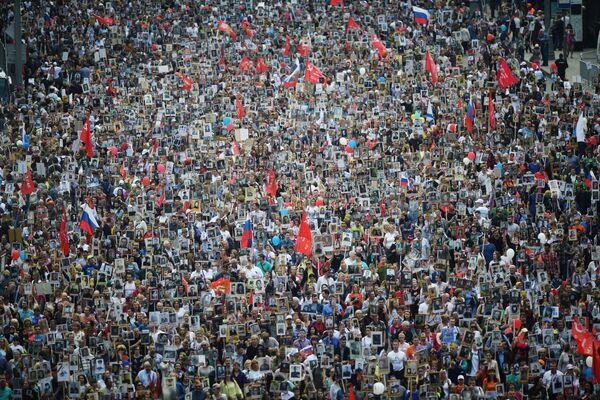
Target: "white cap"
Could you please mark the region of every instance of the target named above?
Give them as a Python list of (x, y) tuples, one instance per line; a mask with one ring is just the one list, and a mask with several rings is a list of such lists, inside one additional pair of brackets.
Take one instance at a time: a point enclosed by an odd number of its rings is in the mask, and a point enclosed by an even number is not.
[(460, 380), (462, 380), (460, 379), (464, 380), (464, 376), (463, 375), (459, 375), (457, 379)]

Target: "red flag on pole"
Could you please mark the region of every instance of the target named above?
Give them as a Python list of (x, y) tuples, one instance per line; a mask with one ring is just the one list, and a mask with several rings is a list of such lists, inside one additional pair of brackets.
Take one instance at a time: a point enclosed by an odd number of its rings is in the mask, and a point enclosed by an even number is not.
[(425, 68), (426, 66), (426, 71), (430, 73), (432, 84), (435, 86), (438, 80), (438, 77), (437, 66), (428, 50), (427, 49), (426, 56), (426, 61)]
[(588, 332), (586, 332), (585, 328), (581, 325), (577, 316), (573, 316), (572, 327), (572, 337), (577, 341), (579, 341), (583, 339)]
[(245, 56), (243, 56), (239, 66), (239, 73), (244, 73), (245, 71), (249, 71), (252, 65), (251, 61)]
[(241, 24), (242, 28), (246, 34), (249, 38), (253, 37), (253, 32), (252, 32), (250, 24), (248, 20), (244, 19)]
[(348, 400), (356, 400), (355, 392), (354, 391), (352, 383), (351, 385), (350, 383), (349, 388)]
[(234, 40), (236, 39), (236, 35), (230, 25), (225, 22), (221, 20), (219, 21), (218, 22), (218, 31), (228, 33), (231, 39)]
[(238, 117), (241, 121), (243, 119), (244, 115), (244, 108), (239, 98), (239, 95), (236, 94), (235, 100), (235, 104), (237, 108)]
[(497, 73), (497, 81), (500, 88), (505, 89), (513, 85), (518, 83), (517, 79), (513, 74), (505, 59), (501, 57), (500, 62), (500, 66)]
[(381, 58), (385, 58), (387, 55), (388, 51), (378, 37), (374, 33), (372, 34), (371, 35), (372, 43), (372, 47), (378, 51), (380, 59)]
[(291, 49), (291, 44), (289, 35), (286, 35), (286, 43), (284, 49), (284, 56), (289, 58)]
[(301, 223), (300, 223), (298, 235), (294, 249), (298, 252), (310, 257), (312, 248), (312, 236), (311, 231), (306, 218), (306, 213), (303, 213)]
[(330, 5), (335, 7), (336, 6), (341, 4), (342, 6), (343, 4), (343, 0), (330, 0)]
[(111, 79), (107, 79), (107, 94), (108, 94), (113, 97), (116, 97), (116, 92), (113, 87), (112, 81)]
[(231, 282), (232, 281), (221, 278), (211, 283), (210, 285), (213, 290), (221, 292), (227, 294), (229, 294), (231, 289)]
[(255, 71), (258, 74), (266, 73), (268, 71), (268, 67), (259, 56), (257, 59)]
[(352, 16), (350, 16), (347, 23), (347, 30), (351, 30), (355, 29), (360, 30), (360, 26), (357, 23)]
[(85, 147), (85, 151), (86, 151), (88, 157), (92, 158), (94, 155), (94, 146), (93, 146), (91, 133), (90, 122), (89, 118), (87, 118), (84, 124), (80, 137), (81, 142), (83, 142)]
[(31, 170), (27, 167), (25, 179), (21, 185), (21, 192), (23, 196), (29, 195), (35, 191), (35, 185), (32, 178)]
[(114, 21), (112, 17), (101, 17), (97, 15), (95, 15), (96, 20), (100, 23), (107, 26), (112, 26), (114, 23)]
[(269, 176), (267, 182), (266, 188), (265, 189), (266, 193), (270, 194), (272, 197), (276, 197), (277, 193), (278, 187), (276, 180), (275, 173), (273, 168), (271, 168), (269, 172)]
[(178, 72), (177, 75), (183, 80), (184, 84), (182, 88), (182, 89), (186, 91), (190, 91), (192, 90), (193, 82), (190, 78), (185, 75), (185, 74)]
[(488, 109), (489, 125), (490, 129), (496, 129), (496, 121), (494, 105), (491, 91), (490, 89), (488, 96)]
[(241, 155), (240, 154), (240, 150), (239, 146), (237, 142), (234, 137), (234, 139), (232, 141), (232, 152), (233, 156)]
[(61, 248), (65, 257), (69, 256), (70, 250), (69, 241), (68, 239), (67, 228), (66, 210), (63, 206), (63, 214), (61, 223), (60, 228), (59, 236)]
[(301, 42), (298, 46), (297, 50), (301, 57), (308, 57), (310, 50), (308, 46), (304, 46)]
[(292, 81), (285, 82), (283, 83), (283, 87), (286, 88), (290, 88), (295, 87), (298, 81), (296, 80), (290, 80)]
[(324, 79), (324, 84), (326, 87), (326, 78), (324, 74), (313, 64), (311, 62), (307, 62), (306, 65), (304, 78), (307, 82), (315, 84), (320, 83), (320, 79)]

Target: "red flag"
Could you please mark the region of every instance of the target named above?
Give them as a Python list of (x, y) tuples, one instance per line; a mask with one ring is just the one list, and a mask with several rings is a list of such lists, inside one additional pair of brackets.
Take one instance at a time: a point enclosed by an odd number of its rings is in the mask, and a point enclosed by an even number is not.
[(492, 93), (490, 89), (488, 96), (488, 109), (489, 125), (490, 129), (496, 129), (496, 119), (495, 114), (494, 105), (492, 97)]
[(269, 175), (266, 186), (265, 191), (273, 197), (277, 197), (276, 196), (278, 190), (278, 186), (276, 180), (275, 173), (273, 168), (271, 168), (269, 172)]
[(111, 26), (114, 24), (114, 21), (112, 17), (101, 17), (97, 15), (94, 16), (98, 22), (104, 25)]
[(589, 333), (581, 324), (577, 316), (573, 316), (572, 327), (572, 336), (576, 341), (580, 341)]
[(289, 35), (286, 35), (286, 43), (284, 49), (284, 55), (285, 57), (289, 57), (290, 55), (291, 46), (290, 39)]
[(239, 146), (237, 142), (234, 137), (232, 144), (232, 152), (233, 156), (241, 155), (240, 154), (240, 150)]
[(218, 22), (218, 31), (228, 33), (231, 39), (234, 40), (236, 39), (236, 35), (230, 25), (225, 22), (221, 20), (219, 21)]
[(292, 81), (285, 82), (283, 83), (283, 87), (286, 88), (290, 88), (295, 87), (298, 81), (296, 80), (290, 80)]
[(330, 6), (334, 6), (334, 7), (340, 4), (344, 5), (343, 4), (343, 0), (330, 0)]
[(301, 223), (300, 223), (298, 235), (294, 249), (298, 252), (310, 257), (312, 248), (312, 236), (310, 228), (306, 219), (306, 213), (303, 213)]
[(297, 50), (301, 57), (308, 57), (310, 51), (309, 47), (305, 46), (301, 43), (300, 43)]
[(324, 74), (313, 64), (311, 62), (307, 62), (306, 65), (304, 78), (307, 82), (315, 84), (320, 83), (320, 79), (324, 79), (324, 84), (326, 87), (326, 78)]
[(93, 146), (91, 133), (90, 122), (89, 118), (87, 118), (84, 124), (83, 128), (81, 132), (80, 139), (84, 144), (87, 155), (90, 158), (94, 156), (94, 146)]
[(127, 172), (125, 166), (125, 162), (124, 160), (120, 168), (120, 175), (122, 176), (123, 180), (125, 180), (127, 176)]
[(212, 289), (227, 294), (229, 294), (231, 289), (231, 281), (223, 278), (221, 278), (216, 281), (211, 283), (210, 285)]
[(596, 380), (596, 383), (600, 383), (600, 342), (596, 341), (595, 339), (593, 346), (593, 365), (592, 370)]
[(70, 250), (69, 242), (67, 232), (67, 226), (66, 211), (64, 207), (63, 208), (63, 214), (60, 229), (59, 235), (60, 243), (64, 256), (67, 257), (69, 256)]
[(350, 16), (347, 23), (347, 30), (351, 30), (355, 29), (360, 30), (360, 26), (357, 23), (352, 16)]
[(350, 383), (349, 388), (348, 400), (356, 400), (355, 392), (354, 391), (352, 383), (351, 385)]
[(29, 195), (35, 191), (35, 185), (33, 181), (31, 172), (29, 168), (27, 168), (26, 173), (25, 179), (21, 185), (21, 192), (23, 196)]
[(505, 59), (501, 57), (500, 62), (500, 66), (497, 73), (497, 81), (500, 88), (505, 89), (513, 85), (518, 83), (517, 79), (513, 74)]
[(245, 56), (243, 56), (239, 66), (239, 73), (243, 73), (246, 71), (250, 70), (252, 62)]
[(268, 71), (268, 67), (267, 66), (259, 56), (257, 59), (255, 71), (257, 74), (261, 74), (266, 72)]
[(435, 87), (438, 79), (437, 66), (428, 50), (427, 49), (426, 56), (426, 62), (425, 67), (427, 72), (429, 72), (431, 77), (432, 83)]
[(249, 38), (253, 37), (253, 32), (252, 32), (250, 24), (248, 20), (244, 19), (241, 24), (242, 28), (246, 34)]
[(243, 119), (244, 115), (244, 108), (239, 98), (239, 94), (238, 96), (236, 93), (235, 104), (237, 108), (238, 117), (241, 121)]
[(107, 79), (107, 94), (108, 94), (113, 97), (116, 97), (116, 92), (113, 87), (112, 81), (111, 79)]
[(371, 36), (372, 42), (372, 47), (378, 51), (380, 59), (381, 58), (385, 58), (387, 55), (388, 51), (378, 37), (373, 33)]
[(186, 91), (190, 91), (192, 90), (193, 82), (191, 79), (184, 74), (180, 72), (178, 72), (177, 75), (183, 80), (184, 84), (182, 88), (182, 89)]
[(589, 356), (593, 356), (594, 347), (594, 343), (596, 340), (590, 332), (589, 335), (588, 335), (581, 340), (576, 342), (577, 343), (576, 352), (581, 355)]
[(162, 188), (160, 183), (156, 186), (155, 191), (158, 195), (159, 193), (161, 194), (159, 198), (155, 202), (158, 207), (161, 207), (164, 203), (166, 200), (165, 192)]

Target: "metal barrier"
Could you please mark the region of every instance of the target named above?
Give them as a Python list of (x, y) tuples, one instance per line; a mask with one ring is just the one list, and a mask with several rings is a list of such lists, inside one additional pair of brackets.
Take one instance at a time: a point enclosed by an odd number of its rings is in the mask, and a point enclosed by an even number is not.
[(597, 80), (600, 73), (600, 65), (590, 61), (580, 60), (580, 74), (582, 82), (583, 83), (588, 85), (593, 86)]

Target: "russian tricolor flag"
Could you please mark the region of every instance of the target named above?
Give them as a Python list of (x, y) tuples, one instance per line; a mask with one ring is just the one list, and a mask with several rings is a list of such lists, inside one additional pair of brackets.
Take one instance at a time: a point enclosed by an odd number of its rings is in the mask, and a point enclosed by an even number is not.
[(28, 133), (26, 132), (25, 125), (23, 125), (22, 128), (22, 147), (24, 150), (28, 150), (30, 144), (29, 139)]
[(434, 122), (434, 114), (431, 102), (429, 102), (428, 105), (426, 115), (426, 119), (428, 122), (430, 127)]
[(465, 124), (469, 133), (473, 133), (474, 117), (474, 109), (472, 101), (470, 100), (468, 105), (467, 112), (465, 118)]
[(412, 189), (413, 187), (412, 182), (410, 182), (409, 178), (405, 177), (407, 176), (402, 176), (400, 180), (400, 185), (401, 187), (405, 187), (409, 189)]
[(313, 354), (313, 349), (312, 345), (311, 345), (304, 347), (301, 351), (302, 355), (303, 353), (305, 357), (306, 356)]
[(592, 188), (592, 182), (597, 179), (596, 178), (592, 170), (591, 170), (587, 173), (586, 178), (584, 181), (585, 185), (590, 189)]
[(415, 6), (413, 6), (413, 10), (415, 21), (415, 23), (423, 25), (427, 25), (429, 20), (429, 12), (426, 10), (422, 8)]
[(252, 247), (253, 237), (252, 224), (250, 220), (251, 219), (247, 219), (244, 225), (240, 247), (243, 249), (244, 248), (250, 248)]
[(85, 232), (90, 236), (93, 236), (95, 231), (99, 226), (97, 218), (97, 213), (91, 202), (87, 203), (83, 206), (83, 212), (80, 223), (80, 229)]

